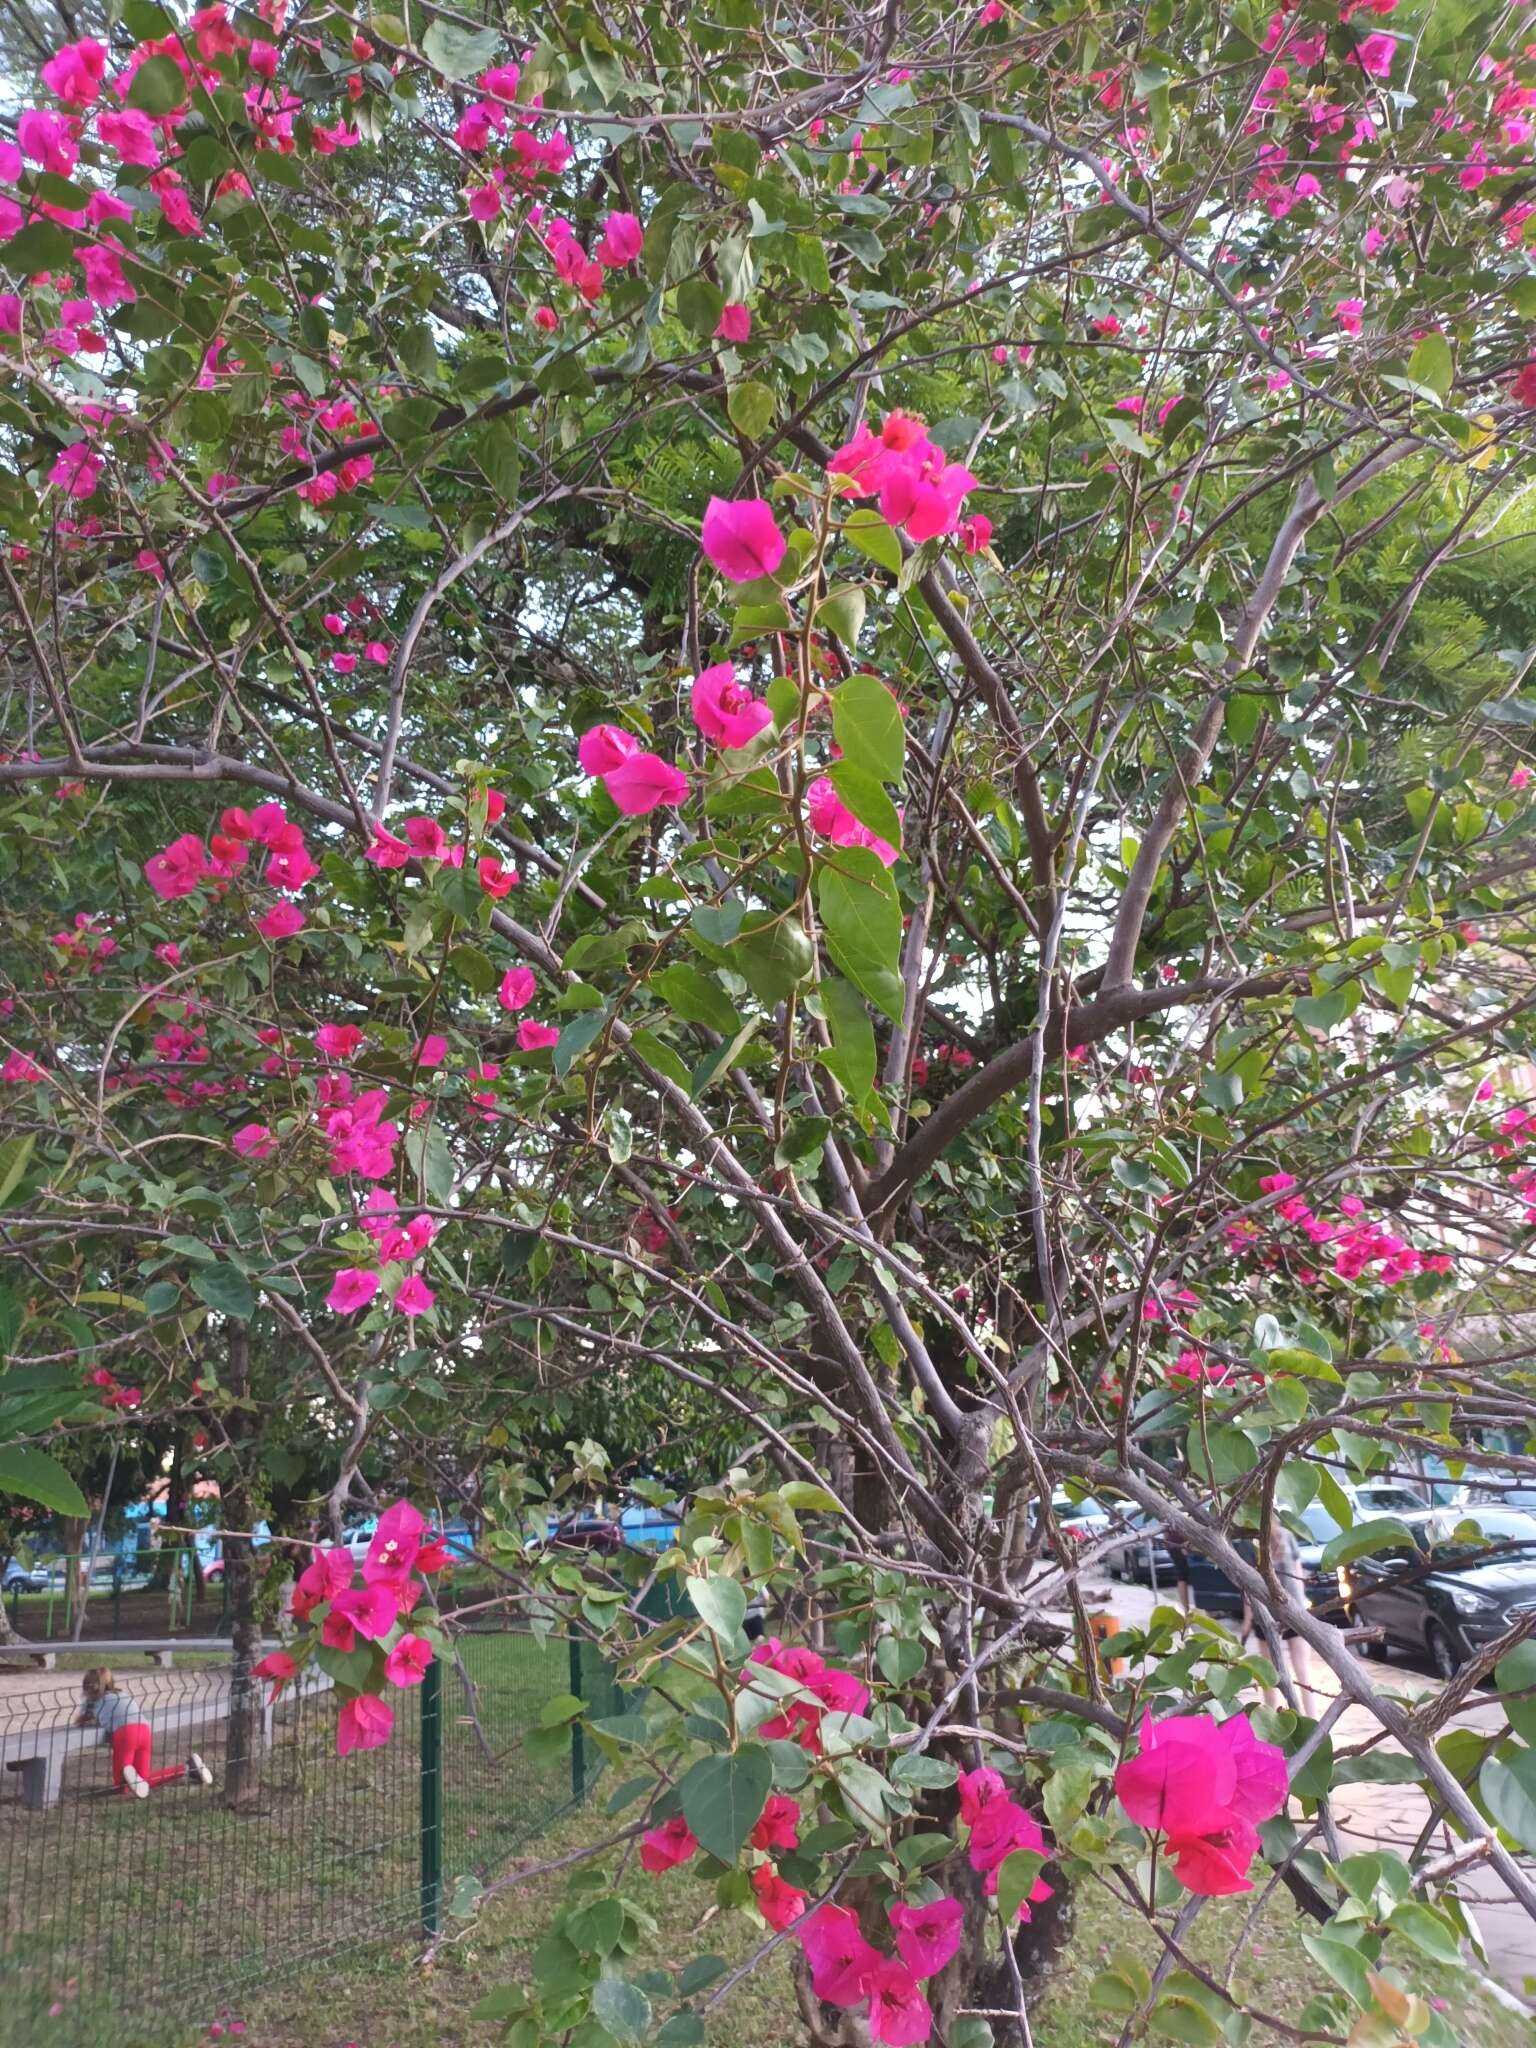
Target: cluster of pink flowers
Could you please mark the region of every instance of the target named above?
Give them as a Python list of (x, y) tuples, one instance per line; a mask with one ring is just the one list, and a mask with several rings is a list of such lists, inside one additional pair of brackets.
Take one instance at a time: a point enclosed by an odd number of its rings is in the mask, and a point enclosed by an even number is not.
[(775, 574), (784, 558), (787, 546), (767, 501), (760, 499), (726, 500), (711, 496), (701, 526), (701, 546), (708, 561), (730, 581), (744, 583)]
[(523, 107), (515, 103), (521, 80), (520, 64), (508, 61), (485, 71), (478, 81), (482, 97), (470, 105), (461, 116), (455, 131), (455, 141), (468, 155), (482, 155), (513, 128), (504, 172), (530, 184), (543, 175), (558, 177), (564, 172), (574, 153), (568, 139), (557, 129), (541, 140), (534, 132), (542, 105), (542, 95), (534, 95)]
[[(387, 1644), (382, 1676), (398, 1689), (420, 1684), (435, 1655), (429, 1639), (402, 1626), (414, 1612), (422, 1591), (416, 1576), (436, 1573), (450, 1560), (443, 1540), (425, 1541), (426, 1521), (410, 1503), (400, 1500), (381, 1514), (359, 1577), (355, 1575), (352, 1554), (342, 1546), (319, 1551), (297, 1580), (292, 1610), (296, 1619), (306, 1623), (322, 1608), (319, 1643), (345, 1653), (357, 1648), (359, 1638)], [(362, 1691), (346, 1699), (338, 1719), (337, 1750), (340, 1756), (386, 1744), (393, 1729), (394, 1709), (380, 1696)], [(289, 1651), (275, 1651), (254, 1665), (254, 1675), (272, 1681), (272, 1699), (298, 1675), (302, 1662)]]
[(1205, 1714), (1156, 1722), (1144, 1714), (1138, 1754), (1120, 1765), (1115, 1778), (1116, 1794), (1125, 1813), (1136, 1825), (1166, 1835), (1166, 1849), (1176, 1876), (1191, 1891), (1206, 1896), (1223, 1896), (1252, 1890), (1247, 1873), (1260, 1843), (1256, 1825), (1282, 1811), (1289, 1793), (1285, 1753), (1256, 1736), (1245, 1713), (1219, 1723)]
[(685, 801), (689, 786), (686, 774), (657, 755), (641, 748), (639, 741), (621, 728), (603, 723), (588, 730), (579, 741), (577, 751), (579, 764), (588, 775), (598, 778), (617, 808), (626, 815), (646, 815), (661, 807), (674, 807)]
[(384, 1190), (375, 1186), (365, 1202), (358, 1222), (376, 1243), (379, 1268), (355, 1267), (340, 1268), (333, 1279), (325, 1304), (334, 1313), (351, 1316), (369, 1304), (395, 1268), (400, 1270), (391, 1300), (394, 1311), (412, 1317), (430, 1310), (436, 1296), (419, 1273), (404, 1271), (425, 1255), (440, 1227), (433, 1218), (422, 1212), (403, 1222), (397, 1202)]
[[(260, 880), (269, 888), (287, 895), (298, 893), (320, 870), (307, 851), (301, 828), (288, 820), (283, 805), (268, 801), (248, 812), (236, 806), (225, 810), (207, 844), (197, 833), (184, 833), (144, 864), (145, 879), (163, 902), (190, 896), (207, 884), (221, 894), (231, 879), (247, 867), (254, 846), (264, 847), (267, 857)], [(278, 903), (257, 921), (257, 928), (268, 938), (288, 937), (303, 926), (303, 916), (294, 905)]]
[[(294, 417), (282, 429), (278, 439), (284, 453), (299, 461), (315, 461), (314, 428), (319, 428), (341, 447), (377, 432), (375, 423), (359, 413), (350, 399), (311, 400), (298, 389), (283, 394), (282, 405)], [(374, 472), (374, 458), (370, 453), (360, 452), (335, 460), (337, 450), (326, 457), (326, 467), (318, 467), (296, 487), (296, 495), (317, 510), (371, 482)], [(297, 424), (297, 417), (309, 411), (313, 420), (307, 429)]]
[(838, 495), (856, 499), (877, 496), (880, 513), (890, 525), (903, 528), (914, 543), (960, 531), (967, 551), (976, 552), (990, 541), (991, 523), (980, 515), (961, 526), (961, 502), (978, 481), (965, 465), (950, 460), (927, 436), (922, 419), (895, 409), (886, 418), (878, 435), (866, 423), (828, 460), (828, 474), (842, 479)]
[(50, 944), (57, 950), (61, 965), (96, 976), (104, 971), (106, 961), (118, 951), (117, 942), (110, 934), (98, 931), (94, 913), (80, 912), (74, 916), (72, 928), (51, 935)]
[(954, 1073), (964, 1072), (975, 1065), (975, 1055), (966, 1048), (942, 1042), (934, 1049), (931, 1064), (927, 1057), (920, 1055), (914, 1058), (911, 1064), (911, 1077), (914, 1087), (924, 1087), (931, 1077), (931, 1065), (946, 1066)]
[[(1303, 1196), (1295, 1192), (1295, 1176), (1281, 1170), (1260, 1178), (1261, 1193), (1283, 1196), (1274, 1213), (1287, 1224), (1296, 1226), (1314, 1247), (1332, 1247), (1332, 1271), (1342, 1280), (1358, 1280), (1374, 1267), (1379, 1269), (1373, 1277), (1385, 1285), (1396, 1285), (1420, 1273), (1445, 1274), (1454, 1270), (1450, 1254), (1420, 1252), (1395, 1232), (1381, 1228), (1365, 1217), (1365, 1205), (1359, 1196), (1347, 1195), (1339, 1200), (1340, 1218), (1333, 1220), (1317, 1215)], [(1225, 1233), (1233, 1250), (1248, 1256), (1262, 1239), (1262, 1230), (1251, 1218), (1227, 1224)], [(1315, 1279), (1316, 1274), (1304, 1270), (1299, 1276), (1305, 1283)]]
[(690, 696), (693, 721), (706, 739), (725, 749), (742, 748), (773, 722), (773, 713), (766, 702), (753, 696), (749, 688), (737, 683), (733, 666), (727, 662), (710, 666), (696, 677)]
[(140, 1406), (143, 1400), (143, 1389), (137, 1386), (120, 1384), (111, 1371), (104, 1367), (97, 1367), (87, 1375), (87, 1383), (98, 1390), (100, 1399), (107, 1406), (122, 1409), (131, 1409)]
[[(583, 248), (570, 221), (560, 216), (550, 221), (542, 236), (558, 277), (588, 304), (596, 303), (604, 290), (607, 272), (625, 269), (636, 261), (643, 247), (643, 229), (637, 217), (622, 210), (608, 214), (590, 257)], [(471, 212), (476, 211), (475, 200), (492, 188), (482, 187), (478, 194), (471, 194)], [(482, 210), (476, 217), (489, 218)]]
[(751, 1652), (748, 1669), (742, 1673), (744, 1686), (751, 1688), (750, 1666), (764, 1666), (797, 1682), (802, 1692), (786, 1697), (779, 1711), (763, 1722), (760, 1732), (766, 1740), (783, 1739), (795, 1741), (811, 1755), (822, 1754), (820, 1730), (826, 1713), (863, 1714), (870, 1701), (870, 1689), (850, 1672), (828, 1665), (818, 1653), (804, 1646), (787, 1645), (775, 1636), (758, 1643)]
[[(800, 1811), (795, 1799), (779, 1793), (769, 1797), (749, 1836), (749, 1847), (761, 1853), (761, 1859), (752, 1866), (749, 1877), (757, 1905), (767, 1924), (782, 1932), (803, 1915), (809, 1896), (780, 1876), (771, 1859), (771, 1851), (797, 1848)], [(638, 1858), (644, 1871), (659, 1875), (690, 1860), (700, 1845), (681, 1813), (643, 1834)]]
[[(294, 95), (275, 96), (267, 89), (279, 57), (276, 45), (248, 38), (234, 27), (221, 0), (194, 11), (183, 31), (139, 42), (112, 81), (106, 102), (108, 51), (89, 35), (62, 47), (42, 66), (41, 80), (63, 109), (25, 108), (16, 122), (20, 156), (58, 176), (70, 178), (79, 162), (87, 120), (93, 121), (96, 144), (123, 164), (149, 170), (148, 184), (168, 225), (180, 235), (200, 236), (204, 227), (172, 162), (181, 153), (176, 132), (193, 112), (192, 89), (219, 91), (228, 84), (217, 63), (242, 54), (254, 80), (245, 93), (260, 148), (293, 150), (293, 120), (304, 104)], [(33, 199), (26, 210), (10, 198), (0, 199), (0, 239), (10, 239), (30, 217), (54, 219), (78, 231), (133, 217), (131, 207), (98, 190), (81, 210)], [(97, 305), (129, 303), (135, 295), (121, 275), (122, 244), (104, 236), (95, 250), (78, 255)], [(126, 104), (135, 77), (146, 61), (167, 58), (181, 73), (186, 86), (178, 103), (155, 115)], [(321, 154), (360, 139), (358, 131), (313, 127), (314, 146)], [(255, 11), (276, 30), (281, 26), (285, 0), (259, 0)], [(243, 173), (229, 171), (216, 187), (215, 196), (251, 189)], [(13, 184), (17, 171), (0, 163), (0, 172)]]
[(832, 1904), (822, 1905), (805, 1921), (799, 1932), (815, 1995), (827, 2003), (847, 2008), (866, 2007), (869, 2037), (889, 2048), (915, 2048), (932, 2034), (933, 2014), (920, 1983), (940, 1970), (959, 1949), (964, 1911), (959, 1901), (943, 1897), (919, 1908), (896, 1902), (887, 1911), (899, 1955), (890, 1957), (866, 1939), (856, 1912)]
[[(1013, 1853), (1021, 1851), (1047, 1856), (1044, 1834), (1035, 1818), (1012, 1796), (999, 1772), (983, 1766), (959, 1776), (960, 1819), (970, 1830), (968, 1857), (973, 1869), (984, 1876), (983, 1889), (988, 1896), (995, 1896), (1000, 1868)], [(1038, 1877), (1027, 1898), (1020, 1903), (1017, 1917), (1024, 1921), (1031, 1917), (1030, 1907), (1052, 1896), (1052, 1888)]]

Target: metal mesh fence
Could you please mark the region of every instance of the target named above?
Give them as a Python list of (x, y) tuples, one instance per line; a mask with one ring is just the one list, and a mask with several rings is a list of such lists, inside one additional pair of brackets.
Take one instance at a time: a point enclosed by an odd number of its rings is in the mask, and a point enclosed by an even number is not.
[(71, 1725), (80, 1703), (80, 1671), (0, 1678), (0, 1981), (0, 2047), (123, 2048), (126, 2025), (211, 2013), (254, 1982), (299, 1969), (339, 1948), (409, 1936), (431, 1920), (461, 1874), (489, 1875), (588, 1789), (596, 1764), (581, 1748), (546, 1765), (525, 1756), (521, 1740), (552, 1696), (575, 1690), (600, 1715), (614, 1710), (607, 1667), (563, 1640), (501, 1632), (465, 1635), (434, 1685), (392, 1694), (397, 1723), (389, 1746), (339, 1759), (335, 1753), (336, 1696), (322, 1679), (254, 1714), (254, 1728), (265, 1730), (257, 1793), (248, 1806), (230, 1806), (242, 1726), (227, 1664), (208, 1658), (172, 1670), (116, 1668), (120, 1687), (149, 1731), (154, 1769), (200, 1757), (211, 1784), (193, 1767), (139, 1798), (114, 1787), (112, 1750), (95, 1728)]

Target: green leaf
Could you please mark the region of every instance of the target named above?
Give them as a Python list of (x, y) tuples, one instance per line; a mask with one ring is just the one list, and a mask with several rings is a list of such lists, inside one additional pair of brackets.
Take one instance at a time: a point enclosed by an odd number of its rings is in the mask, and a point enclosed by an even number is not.
[(1322, 995), (1311, 995), (1297, 999), (1294, 1005), (1294, 1014), (1298, 1021), (1310, 1030), (1326, 1033), (1350, 1015), (1354, 1006), (1350, 999), (1350, 991), (1341, 988), (1331, 990)]
[(808, 1166), (819, 1160), (831, 1126), (826, 1116), (794, 1118), (787, 1126), (774, 1152), (774, 1164), (777, 1168), (786, 1169)]
[(725, 1960), (717, 1955), (709, 1954), (694, 1959), (683, 1966), (678, 1977), (678, 1992), (683, 1998), (692, 1997), (715, 1981), (724, 1974), (728, 1966)]
[(1501, 1758), (1491, 1758), (1483, 1765), (1479, 1779), (1479, 1789), (1490, 1813), (1501, 1828), (1526, 1851), (1536, 1854), (1536, 1750), (1521, 1747)]
[(1035, 1851), (1020, 1850), (1009, 1853), (999, 1868), (995, 1898), (1003, 1927), (1011, 1927), (1016, 1919), (1019, 1908), (1029, 1897), (1044, 1865), (1045, 1857)]
[(836, 965), (893, 1021), (899, 1021), (905, 1000), (899, 970), (902, 913), (893, 881), (876, 854), (865, 848), (841, 848), (824, 858), (817, 869), (817, 898), (829, 950)]
[(1203, 2005), (1185, 1992), (1164, 1989), (1148, 2019), (1153, 2031), (1177, 2041), (1192, 2044), (1192, 2048), (1213, 2048), (1225, 2040), (1220, 2026)]
[(1457, 1933), (1445, 1917), (1422, 1904), (1409, 1900), (1397, 1905), (1390, 1915), (1388, 1926), (1434, 1960), (1453, 1966), (1460, 1962), (1460, 1948)]
[(822, 1512), (843, 1513), (844, 1509), (836, 1497), (824, 1488), (803, 1480), (793, 1480), (784, 1483), (779, 1489), (780, 1496), (787, 1505), (799, 1512)]
[[(1525, 1641), (1498, 1662), (1494, 1676), (1506, 1713), (1513, 1728), (1529, 1743), (1536, 1744), (1536, 1641)], [(1523, 1692), (1526, 1698), (1515, 1697)]]
[(867, 558), (894, 575), (900, 572), (903, 557), (899, 537), (893, 528), (872, 508), (860, 508), (851, 513), (841, 529), (844, 536)]
[(599, 1039), (610, 1020), (608, 1007), (583, 1011), (561, 1030), (560, 1037), (553, 1050), (553, 1068), (557, 1077), (563, 1079), (577, 1058)]
[(429, 1125), (418, 1125), (407, 1132), (404, 1149), (411, 1171), (429, 1199), (440, 1206), (446, 1205), (452, 1194), (454, 1179), (453, 1155), (441, 1126), (434, 1122)]
[(819, 626), (825, 626), (845, 649), (852, 649), (856, 644), (863, 625), (867, 603), (867, 594), (861, 585), (846, 585), (832, 591), (817, 606), (816, 621)]
[(1409, 361), (1407, 374), (1411, 381), (1429, 389), (1441, 400), (1445, 400), (1449, 394), (1454, 374), (1454, 364), (1450, 346), (1441, 334), (1429, 331), (1419, 340)]
[(881, 781), (850, 758), (845, 757), (830, 763), (828, 775), (839, 796), (859, 821), (890, 845), (899, 847), (901, 842), (901, 820)]
[(1396, 1008), (1403, 1009), (1411, 996), (1416, 976), (1416, 969), (1410, 965), (1395, 966), (1381, 961), (1372, 968), (1372, 978), (1376, 985)]
[(747, 439), (756, 440), (763, 434), (773, 419), (777, 401), (772, 388), (758, 381), (746, 380), (731, 387), (727, 400), (727, 413), (732, 423)]
[(181, 70), (170, 57), (157, 54), (137, 67), (127, 93), (127, 105), (158, 119), (182, 105), (188, 97), (186, 81)]
[(501, 36), (496, 29), (471, 29), (439, 16), (432, 19), (423, 39), (422, 48), (429, 62), (450, 81), (458, 82), (494, 65), (501, 46)]
[(488, 994), (497, 987), (500, 977), (494, 963), (479, 947), (468, 943), (461, 943), (453, 948), (449, 955), (449, 966), (478, 995)]
[(210, 1308), (241, 1321), (248, 1321), (255, 1310), (255, 1294), (250, 1280), (242, 1271), (227, 1262), (198, 1267), (191, 1277), (191, 1288)]
[(770, 1005), (781, 1001), (810, 976), (815, 964), (814, 949), (802, 926), (791, 917), (756, 911), (744, 920), (740, 934), (729, 950), (729, 964), (744, 977), (760, 1001)]
[(56, 1457), (34, 1446), (11, 1444), (0, 1447), (0, 1499), (15, 1494), (32, 1501), (54, 1513), (81, 1519), (89, 1517), (89, 1506), (77, 1483)]
[(695, 968), (678, 962), (654, 976), (651, 985), (677, 1014), (689, 1022), (707, 1027), (725, 1036), (732, 1036), (740, 1027), (741, 1017), (718, 983)]
[(26, 1174), (35, 1146), (35, 1133), (26, 1133), (0, 1141), (0, 1207), (7, 1202)]
[(639, 2042), (649, 2030), (652, 2015), (650, 2002), (643, 1991), (623, 1977), (614, 1975), (601, 1977), (591, 1992), (592, 2013), (604, 2029), (618, 2042)]
[(681, 1088), (690, 1089), (692, 1082), (690, 1071), (684, 1060), (672, 1047), (648, 1030), (636, 1029), (630, 1038), (628, 1050), (654, 1070)]
[(1191, 1467), (1199, 1477), (1223, 1486), (1230, 1485), (1254, 1469), (1259, 1459), (1252, 1441), (1240, 1430), (1228, 1424), (1210, 1424), (1202, 1431), (1197, 1423), (1191, 1426), (1187, 1439), (1187, 1453)]
[(676, 307), (678, 316), (685, 328), (700, 338), (711, 337), (719, 321), (725, 302), (723, 291), (707, 280), (699, 277), (689, 277), (679, 284), (676, 293)]
[(861, 673), (850, 678), (833, 693), (832, 702), (834, 738), (845, 754), (873, 777), (900, 786), (904, 773), (905, 728), (894, 696), (877, 677)]
[(8, 270), (19, 275), (28, 275), (68, 265), (72, 258), (75, 243), (64, 230), (51, 221), (39, 220), (31, 223), (3, 244), (4, 261)]
[(820, 996), (833, 1041), (832, 1050), (823, 1056), (825, 1061), (854, 1102), (861, 1102), (868, 1095), (876, 1073), (877, 1055), (873, 1025), (862, 997), (850, 984), (836, 977), (823, 981)]
[(1128, 418), (1112, 413), (1107, 416), (1103, 423), (1109, 438), (1128, 452), (1141, 456), (1152, 456), (1155, 452), (1154, 446), (1130, 423)]
[(1319, 1571), (1330, 1572), (1340, 1565), (1387, 1548), (1413, 1545), (1412, 1531), (1397, 1517), (1385, 1517), (1361, 1522), (1350, 1528), (1340, 1530), (1324, 1547), (1319, 1560)]
[(679, 1787), (683, 1817), (704, 1848), (723, 1863), (733, 1864), (743, 1843), (761, 1815), (773, 1782), (772, 1759), (763, 1744), (745, 1742), (736, 1752), (702, 1757), (688, 1770)]
[(1303, 1932), (1301, 1938), (1303, 1945), (1316, 1962), (1364, 2009), (1369, 2009), (1373, 2001), (1366, 1964), (1359, 1952), (1344, 1941), (1327, 1935)]
[(922, 1670), (927, 1654), (923, 1643), (914, 1637), (904, 1636), (885, 1636), (877, 1642), (875, 1650), (876, 1662), (883, 1677), (893, 1686), (908, 1683)]
[(693, 928), (706, 945), (726, 948), (734, 941), (742, 926), (745, 907), (738, 899), (729, 898), (716, 905), (702, 904), (694, 911), (691, 922)]
[(734, 1643), (744, 1619), (748, 1602), (745, 1589), (734, 1578), (718, 1575), (707, 1579), (691, 1578), (687, 1581), (687, 1592), (691, 1604), (713, 1633), (727, 1646)]
[(1342, 1384), (1341, 1376), (1328, 1360), (1314, 1352), (1303, 1348), (1281, 1346), (1267, 1353), (1266, 1365), (1299, 1377)]

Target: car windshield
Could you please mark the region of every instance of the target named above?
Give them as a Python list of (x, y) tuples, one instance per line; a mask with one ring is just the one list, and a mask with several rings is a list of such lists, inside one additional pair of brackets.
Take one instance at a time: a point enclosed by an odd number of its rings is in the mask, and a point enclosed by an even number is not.
[(1340, 1532), (1340, 1524), (1321, 1503), (1314, 1502), (1301, 1512), (1301, 1519), (1311, 1540), (1323, 1544)]

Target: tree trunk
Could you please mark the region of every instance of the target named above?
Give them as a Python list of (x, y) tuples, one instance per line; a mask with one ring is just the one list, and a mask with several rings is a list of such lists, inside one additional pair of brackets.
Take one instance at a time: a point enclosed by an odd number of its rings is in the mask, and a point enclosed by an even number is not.
[[(224, 1578), (232, 1625), (231, 1677), (224, 1789), (225, 1803), (235, 1809), (251, 1808), (259, 1799), (265, 1733), (260, 1681), (251, 1675), (261, 1653), (261, 1633), (257, 1610), (257, 1577), (250, 1531), (252, 1512), (251, 1490), (243, 1465), (237, 1464), (235, 1475), (223, 1492)], [(248, 1366), (247, 1338), (243, 1330), (231, 1330), (226, 1384), (237, 1397), (245, 1392)], [(230, 1410), (228, 1425), (232, 1439), (245, 1435), (247, 1427), (245, 1412), (237, 1406)]]

